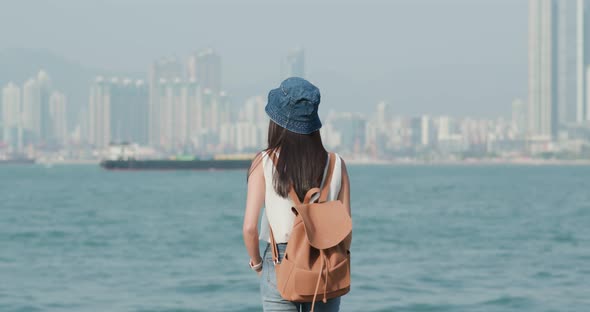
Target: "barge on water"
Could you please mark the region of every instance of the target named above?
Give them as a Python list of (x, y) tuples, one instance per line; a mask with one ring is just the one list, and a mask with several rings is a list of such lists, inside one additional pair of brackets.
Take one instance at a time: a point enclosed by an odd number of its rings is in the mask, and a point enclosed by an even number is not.
[(226, 154), (216, 155), (210, 158), (200, 158), (192, 156), (174, 156), (167, 158), (152, 158), (154, 153), (148, 153), (142, 152), (142, 148), (136, 144), (122, 143), (124, 144), (111, 144), (104, 159), (100, 163), (101, 167), (108, 170), (219, 170), (246, 169), (250, 167), (254, 154)]
[(3, 164), (10, 165), (31, 165), (36, 163), (36, 160), (31, 158), (9, 158), (5, 159), (0, 159), (0, 165), (5, 165)]
[(36, 163), (36, 159), (24, 154), (17, 153), (13, 153), (5, 154), (1, 153), (3, 154), (0, 154), (0, 165), (27, 165), (34, 164)]
[(132, 159), (121, 160), (104, 160), (100, 162), (100, 166), (109, 170), (219, 170), (242, 169), (248, 169), (252, 160), (250, 159), (193, 159), (189, 160), (167, 159), (140, 160)]

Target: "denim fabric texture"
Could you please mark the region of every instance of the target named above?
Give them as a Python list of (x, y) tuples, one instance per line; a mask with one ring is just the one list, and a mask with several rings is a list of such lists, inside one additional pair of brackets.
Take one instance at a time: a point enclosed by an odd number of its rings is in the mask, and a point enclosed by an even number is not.
[(318, 109), (320, 102), (320, 92), (318, 88), (305, 79), (297, 77), (290, 77), (283, 81), (279, 88), (273, 89), (269, 92), (267, 104), (265, 110), (270, 119), (282, 127), (292, 132), (303, 134), (309, 134), (320, 129), (322, 125), (318, 113)]
[[(277, 289), (276, 282), (275, 270), (272, 258), (272, 252), (268, 243), (263, 256), (263, 269), (262, 274), (260, 277), (260, 287), (263, 309), (264, 312), (307, 312), (311, 310), (311, 303), (296, 303), (283, 299)], [(338, 312), (340, 305), (340, 297), (330, 299), (324, 304), (321, 300), (316, 302), (314, 310), (318, 312)], [(279, 263), (284, 255), (287, 244), (278, 244), (279, 258)]]

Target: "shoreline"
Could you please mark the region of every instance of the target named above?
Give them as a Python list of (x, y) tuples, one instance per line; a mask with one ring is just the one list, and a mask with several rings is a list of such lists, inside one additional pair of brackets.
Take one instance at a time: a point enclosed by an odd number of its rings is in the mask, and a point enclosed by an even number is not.
[[(535, 166), (590, 166), (590, 159), (568, 160), (544, 159), (477, 159), (455, 160), (434, 160), (430, 161), (424, 160), (400, 159), (388, 160), (374, 160), (349, 158), (343, 157), (348, 165), (368, 165), (375, 166), (384, 165), (407, 166), (437, 166), (435, 165), (464, 166), (495, 165), (512, 165)], [(100, 160), (59, 160), (55, 161), (37, 161), (33, 165), (43, 165), (47, 166), (60, 165), (99, 165)]]
[(590, 166), (590, 159), (572, 160), (560, 160), (550, 159), (546, 160), (542, 159), (478, 159), (456, 160), (435, 160), (431, 161), (421, 160), (376, 160), (346, 159), (346, 164), (357, 165), (384, 165), (407, 166), (434, 166), (438, 165), (461, 166), (507, 165), (538, 166)]

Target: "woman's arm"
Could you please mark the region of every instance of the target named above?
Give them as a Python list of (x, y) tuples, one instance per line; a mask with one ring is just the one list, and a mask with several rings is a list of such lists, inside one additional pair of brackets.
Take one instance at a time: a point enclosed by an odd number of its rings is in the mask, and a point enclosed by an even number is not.
[(350, 187), (349, 178), (344, 160), (341, 159), (341, 166), (342, 170), (341, 177), (341, 187), (340, 192), (338, 198), (344, 205), (347, 209), (350, 216), (351, 215), (350, 198)]
[(243, 226), (243, 239), (252, 264), (256, 265), (262, 261), (259, 250), (258, 229), (258, 223), (260, 211), (264, 203), (265, 191), (265, 184), (262, 160), (262, 154), (259, 154), (253, 161), (249, 172), (247, 198)]

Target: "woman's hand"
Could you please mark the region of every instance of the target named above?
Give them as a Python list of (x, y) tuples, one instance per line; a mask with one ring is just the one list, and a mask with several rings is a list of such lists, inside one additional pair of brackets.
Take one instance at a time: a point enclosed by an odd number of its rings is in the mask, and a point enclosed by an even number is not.
[(258, 277), (261, 277), (262, 273), (264, 269), (264, 263), (262, 259), (260, 259), (260, 262), (262, 265), (258, 271), (256, 271)]
[(263, 258), (262, 260), (259, 256), (258, 258), (259, 260), (254, 261), (250, 260), (249, 264), (251, 269), (255, 271), (256, 272), (258, 276), (260, 276), (263, 269)]

